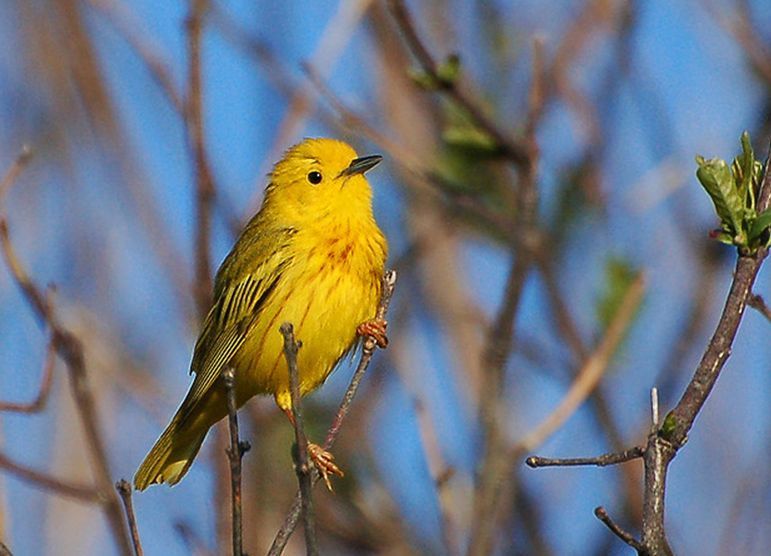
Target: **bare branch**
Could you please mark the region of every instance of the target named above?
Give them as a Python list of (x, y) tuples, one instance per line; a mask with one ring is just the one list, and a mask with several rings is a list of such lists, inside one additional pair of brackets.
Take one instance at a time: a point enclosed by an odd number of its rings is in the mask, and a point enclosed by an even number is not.
[(199, 316), (203, 318), (210, 308), (212, 287), (211, 280), (210, 243), (212, 206), (216, 195), (216, 190), (206, 150), (202, 98), (201, 43), (205, 16), (209, 8), (209, 0), (190, 0), (187, 24), (188, 68), (188, 88), (185, 109), (185, 120), (190, 146), (194, 159), (196, 221), (194, 250), (195, 266), (194, 294)]
[[(368, 336), (364, 339), (361, 357), (338, 409), (337, 413), (328, 431), (323, 448), (327, 450), (331, 449), (336, 439), (358, 389), (360, 383), (366, 372), (377, 345), (374, 337)], [(278, 556), (282, 553), (295, 528), (301, 512), (301, 495), (298, 491), (281, 527), (276, 535), (268, 553), (269, 556)], [(385, 319), (396, 284), (397, 274), (394, 270), (390, 270), (385, 273), (382, 282), (381, 297), (375, 319)], [(320, 478), (320, 474), (314, 470), (312, 481), (314, 485)]]
[(301, 344), (295, 340), (293, 325), (285, 322), (280, 328), (284, 341), (284, 353), (288, 366), (293, 422), (297, 450), (296, 465), (296, 472), (298, 479), (305, 533), (306, 552), (310, 556), (318, 554), (318, 550), (315, 532), (315, 521), (312, 497), (312, 477), (308, 454), (308, 443), (305, 435), (301, 396), (300, 394), (297, 357)]
[(97, 503), (101, 502), (101, 498), (100, 494), (94, 487), (83, 485), (77, 485), (41, 472), (30, 469), (12, 460), (6, 455), (0, 452), (0, 468), (4, 469), (24, 481), (62, 496), (68, 497), (91, 503)]
[(49, 340), (47, 346), (40, 387), (37, 395), (32, 401), (27, 403), (5, 402), (0, 401), (0, 412), (5, 411), (30, 414), (42, 411), (46, 405), (50, 392), (53, 380), (53, 372), (55, 367), (56, 357), (56, 351), (53, 341)]
[(71, 390), (85, 434), (86, 442), (102, 506), (121, 554), (127, 556), (131, 554), (131, 546), (118, 499), (113, 489), (105, 442), (100, 428), (100, 423), (94, 398), (88, 383), (88, 376), (82, 344), (79, 339), (59, 322), (52, 305), (37, 286), (31, 281), (16, 255), (10, 240), (7, 224), (4, 219), (0, 219), (0, 241), (6, 262), (17, 285), (40, 322), (51, 331), (51, 340), (57, 352), (65, 363), (69, 372)]
[(760, 312), (765, 318), (771, 321), (771, 310), (765, 302), (762, 296), (757, 294), (751, 294), (748, 300), (748, 305), (753, 308)]
[(143, 551), (140, 539), (135, 515), (133, 507), (132, 494), (132, 488), (130, 483), (124, 479), (120, 479), (115, 485), (123, 503), (127, 521), (131, 536), (135, 556), (143, 556)]
[(230, 445), (226, 450), (230, 466), (231, 486), (232, 546), (234, 556), (239, 556), (243, 555), (242, 526), (242, 496), (241, 492), (242, 460), (244, 453), (250, 449), (249, 442), (240, 442), (238, 424), (234, 369), (230, 367), (226, 367), (222, 374), (223, 382), (226, 394)]
[(616, 452), (594, 457), (578, 458), (548, 458), (537, 456), (530, 456), (524, 462), (531, 468), (559, 466), (585, 466), (590, 465), (602, 467), (611, 465), (615, 465), (643, 457), (644, 453), (644, 448), (640, 446), (636, 446), (622, 452)]
[(631, 547), (641, 552), (644, 550), (642, 544), (630, 534), (613, 521), (605, 509), (601, 505), (594, 510), (595, 516), (607, 526), (614, 534)]
[(509, 138), (494, 122), (471, 97), (458, 87), (456, 81), (443, 78), (439, 72), (439, 65), (431, 54), (418, 33), (410, 14), (402, 0), (388, 0), (387, 5), (404, 37), (407, 44), (424, 72), (439, 86), (439, 90), (448, 95), (469, 114), (473, 121), (493, 139), (503, 155), (516, 165), (525, 166), (530, 163), (531, 155), (531, 147), (525, 142)]
[(0, 203), (8, 191), (16, 181), (32, 157), (33, 152), (29, 146), (24, 145), (14, 162), (0, 181)]
[(589, 356), (557, 408), (517, 444), (512, 453), (530, 452), (542, 443), (565, 423), (567, 419), (573, 414), (594, 389), (607, 369), (610, 362), (619, 345), (625, 336), (637, 312), (645, 290), (643, 277), (640, 273), (629, 287), (602, 339), (594, 352)]

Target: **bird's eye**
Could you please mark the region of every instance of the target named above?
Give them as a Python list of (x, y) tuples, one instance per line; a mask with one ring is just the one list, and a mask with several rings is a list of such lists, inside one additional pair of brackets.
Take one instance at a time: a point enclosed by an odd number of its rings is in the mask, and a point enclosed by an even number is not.
[(322, 175), (320, 172), (316, 171), (311, 171), (307, 176), (308, 181), (312, 184), (315, 185), (321, 183), (322, 179)]

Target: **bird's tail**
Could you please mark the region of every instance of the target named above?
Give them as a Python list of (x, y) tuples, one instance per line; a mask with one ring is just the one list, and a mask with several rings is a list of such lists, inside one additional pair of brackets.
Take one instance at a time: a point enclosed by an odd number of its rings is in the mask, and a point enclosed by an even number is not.
[(171, 486), (175, 484), (185, 475), (197, 454), (208, 431), (208, 427), (192, 429), (183, 422), (178, 413), (174, 418), (154, 445), (135, 474), (134, 481), (135, 490), (143, 490), (153, 484), (167, 483)]

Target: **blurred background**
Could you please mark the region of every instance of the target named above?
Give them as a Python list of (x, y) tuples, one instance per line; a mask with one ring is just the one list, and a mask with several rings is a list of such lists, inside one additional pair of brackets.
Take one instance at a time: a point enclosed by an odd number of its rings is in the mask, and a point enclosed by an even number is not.
[[(94, 495), (94, 485), (131, 477), (187, 390), (189, 362), (211, 275), (231, 247), (241, 225), (259, 206), (269, 169), (287, 147), (306, 136), (333, 136), (351, 142), (360, 154), (382, 153), (386, 161), (370, 174), (377, 218), (391, 244), (389, 265), (400, 273), (389, 317), (390, 348), (376, 354), (334, 451), (347, 476), (335, 482), (336, 493), (314, 490), (319, 543), (323, 554), (465, 554), (481, 515), (475, 510), (492, 414), (504, 464), (501, 507), (494, 524), (493, 554), (626, 554), (630, 551), (592, 515), (599, 504), (630, 531), (639, 532), (642, 492), (641, 461), (608, 468), (528, 469), (522, 455), (591, 456), (643, 443), (650, 423), (650, 388), (657, 385), (663, 414), (677, 402), (715, 327), (731, 278), (736, 251), (708, 238), (718, 222), (708, 197), (694, 178), (696, 154), (730, 159), (738, 153), (740, 133), (749, 129), (759, 158), (765, 159), (771, 131), (771, 3), (761, 0), (642, 2), (618, 0), (406, 2), (407, 20), (399, 17), (400, 1), (247, 1), (5, 0), (0, 8), (0, 176), (10, 169), (26, 144), (33, 154), (13, 184), (0, 190), (0, 208), (18, 259), (40, 289), (55, 285), (49, 296), (59, 322), (81, 341), (108, 468), (100, 480), (64, 363), (56, 359), (48, 402), (38, 413), (0, 412), (0, 538), (15, 555), (121, 554), (113, 521)], [(667, 532), (677, 554), (768, 554), (771, 542), (771, 425), (771, 322), (748, 309), (722, 377), (670, 470), (667, 497)], [(229, 549), (229, 486), (223, 434), (210, 434), (188, 476), (175, 488), (155, 487), (133, 497), (146, 555), (225, 554)], [(244, 458), (245, 552), (265, 554), (297, 489), (290, 454), (293, 432), (270, 398), (252, 400), (241, 412), (242, 434), (254, 447)], [(44, 381), (48, 335), (3, 264), (0, 274), (0, 402), (33, 401)], [(631, 281), (642, 275), (644, 300), (623, 327), (624, 336), (593, 394), (553, 433), (522, 444), (563, 398), (584, 361), (602, 339)], [(321, 440), (350, 378), (354, 357), (305, 402), (309, 437)], [(469, 99), (507, 138), (535, 141), (534, 174), (507, 152), (464, 104)], [(445, 77), (440, 82), (422, 68), (409, 33), (410, 24)], [(538, 193), (536, 221), (522, 221), (522, 188)], [(522, 265), (521, 245), (536, 229), (539, 242), (529, 265)], [(757, 280), (756, 293), (771, 297), (771, 275), (766, 267)], [(510, 273), (525, 268), (513, 308)], [(301, 530), (291, 540), (286, 553), (305, 553)], [(51, 489), (40, 482), (52, 477), (80, 490)]]

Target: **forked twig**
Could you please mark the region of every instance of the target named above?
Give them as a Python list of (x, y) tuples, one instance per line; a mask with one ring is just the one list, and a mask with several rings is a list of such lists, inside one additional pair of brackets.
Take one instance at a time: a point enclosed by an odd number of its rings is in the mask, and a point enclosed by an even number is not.
[[(374, 337), (368, 336), (364, 339), (361, 357), (333, 421), (328, 431), (323, 448), (327, 451), (331, 448), (350, 409), (351, 404), (372, 358), (377, 344)], [(276, 535), (268, 553), (269, 556), (277, 556), (282, 553), (297, 524), (302, 508), (301, 494), (297, 491), (293, 503)], [(376, 319), (385, 319), (386, 314), (395, 288), (397, 277), (396, 271), (388, 270), (382, 280), (381, 298), (376, 315)], [(312, 481), (314, 485), (320, 479), (320, 475), (314, 468)]]

